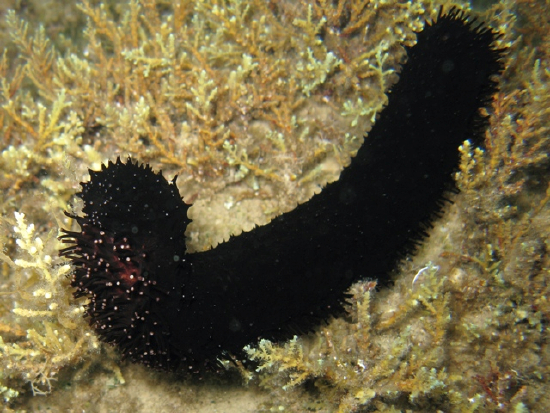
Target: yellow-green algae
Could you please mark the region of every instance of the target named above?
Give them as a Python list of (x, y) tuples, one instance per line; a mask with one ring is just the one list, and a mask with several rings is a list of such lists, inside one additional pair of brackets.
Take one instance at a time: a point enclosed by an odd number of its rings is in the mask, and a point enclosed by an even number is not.
[[(386, 100), (384, 93), (396, 79), (394, 72), (404, 53), (400, 45), (414, 43), (413, 31), (435, 16), (442, 2), (221, 0), (82, 3), (52, 2), (5, 3), (0, 41), (3, 47), (0, 122), (3, 137), (0, 157), (2, 269), (0, 288), (0, 390), (7, 408), (36, 408), (36, 396), (52, 392), (39, 406), (100, 409), (98, 395), (107, 392), (109, 402), (122, 403), (122, 411), (146, 408), (141, 387), (146, 382), (175, 409), (181, 409), (200, 385), (169, 384), (164, 376), (120, 363), (109, 347), (100, 344), (81, 316), (84, 300), (73, 300), (66, 275), (71, 269), (57, 257), (59, 227), (69, 225), (61, 210), (74, 207), (72, 197), (87, 171), (118, 155), (132, 155), (169, 175), (179, 174), (179, 186), (191, 208), (190, 249), (204, 249), (307, 200), (322, 185), (338, 176)], [(277, 345), (263, 340), (248, 347), (250, 357), (260, 363), (258, 370), (240, 369), (252, 390), (258, 384), (265, 389), (248, 411), (358, 411), (362, 409), (397, 411), (541, 411), (548, 407), (547, 392), (548, 254), (548, 150), (550, 30), (545, 3), (501, 1), (484, 11), (471, 11), (505, 35), (500, 42), (511, 47), (501, 88), (488, 112), (491, 123), (485, 152), (463, 145), (461, 169), (456, 178), (462, 191), (418, 254), (400, 266), (394, 287), (377, 291), (370, 280), (353, 286), (349, 317), (331, 321), (316, 334)], [(244, 390), (229, 386), (222, 392), (229, 402)]]

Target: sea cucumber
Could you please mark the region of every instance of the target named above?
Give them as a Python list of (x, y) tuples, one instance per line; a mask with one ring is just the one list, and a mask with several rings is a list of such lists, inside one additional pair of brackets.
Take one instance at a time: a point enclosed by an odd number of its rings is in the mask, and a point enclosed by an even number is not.
[(92, 325), (104, 341), (116, 344), (124, 355), (135, 361), (159, 368), (195, 371), (216, 368), (218, 359), (225, 353), (239, 354), (244, 346), (260, 337), (277, 340), (312, 329), (330, 316), (342, 313), (346, 291), (353, 282), (365, 278), (377, 278), (382, 285), (390, 280), (389, 274), (401, 257), (411, 252), (426, 235), (426, 229), (445, 203), (445, 194), (454, 188), (452, 176), (458, 165), (458, 146), (468, 138), (475, 145), (481, 145), (486, 120), (480, 113), (480, 108), (488, 104), (497, 84), (492, 77), (502, 70), (502, 50), (493, 45), (498, 35), (488, 28), (468, 19), (462, 12), (454, 9), (441, 15), (418, 34), (418, 43), (407, 51), (408, 59), (400, 74), (400, 80), (391, 90), (388, 103), (349, 167), (343, 171), (338, 181), (326, 186), (321, 193), (268, 224), (237, 236), (209, 251), (191, 254), (185, 254), (186, 206), (177, 192), (175, 183), (132, 161), (111, 163), (99, 172), (90, 172), (91, 178), (78, 195), (84, 200), (83, 216), (68, 215), (77, 220), (82, 231), (64, 231), (61, 241), (72, 244), (60, 253), (73, 260), (75, 269), (72, 281), (77, 296), (86, 295), (91, 298), (87, 313)]

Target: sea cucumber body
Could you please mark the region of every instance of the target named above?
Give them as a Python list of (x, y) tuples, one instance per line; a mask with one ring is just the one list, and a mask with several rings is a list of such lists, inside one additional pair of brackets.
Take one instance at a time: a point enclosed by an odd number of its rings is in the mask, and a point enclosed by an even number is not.
[[(134, 360), (162, 368), (184, 367), (189, 372), (217, 366), (217, 359), (225, 353), (239, 354), (244, 346), (260, 337), (277, 340), (311, 330), (328, 317), (342, 313), (346, 291), (354, 281), (370, 277), (385, 285), (400, 258), (411, 252), (424, 237), (433, 217), (441, 212), (446, 192), (453, 189), (452, 173), (458, 166), (458, 146), (467, 139), (480, 146), (485, 120), (478, 110), (488, 102), (497, 85), (490, 78), (501, 70), (501, 51), (494, 48), (495, 33), (485, 28), (475, 27), (459, 12), (453, 10), (419, 32), (417, 45), (408, 50), (408, 59), (389, 97), (389, 102), (348, 168), (343, 171), (339, 180), (329, 185), (307, 202), (276, 218), (269, 224), (237, 236), (209, 251), (183, 255), (187, 208), (181, 200), (174, 185), (145, 167), (119, 161), (92, 175), (90, 183), (83, 184), (84, 217), (76, 217), (83, 233), (68, 232), (61, 238), (77, 244), (61, 252), (72, 259), (76, 267), (73, 283), (78, 294), (93, 297), (87, 314), (102, 338), (117, 345)], [(127, 289), (105, 288), (103, 278), (90, 282), (86, 255), (92, 251), (87, 243), (102, 231), (108, 234), (106, 239), (113, 246), (127, 238), (132, 255), (130, 268), (122, 267), (117, 273)], [(148, 286), (143, 296), (127, 293), (133, 266), (146, 276)], [(105, 184), (131, 185), (127, 191), (105, 191)], [(112, 308), (124, 304), (126, 309), (122, 318)], [(112, 252), (100, 250), (106, 261), (114, 261)], [(143, 203), (159, 202), (155, 209), (144, 209)], [(94, 203), (105, 195), (108, 201), (101, 206)], [(136, 333), (128, 340), (128, 323)], [(134, 224), (140, 229), (137, 235), (132, 232)], [(96, 265), (100, 273), (106, 273), (105, 268)]]

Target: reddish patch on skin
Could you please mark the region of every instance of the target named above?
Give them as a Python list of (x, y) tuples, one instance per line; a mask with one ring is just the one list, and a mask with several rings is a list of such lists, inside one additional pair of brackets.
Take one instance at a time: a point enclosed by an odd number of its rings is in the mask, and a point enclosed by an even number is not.
[(140, 269), (131, 262), (126, 263), (119, 260), (121, 268), (118, 274), (118, 278), (124, 282), (126, 286), (132, 286), (138, 281), (143, 281), (143, 277), (138, 276), (139, 270)]

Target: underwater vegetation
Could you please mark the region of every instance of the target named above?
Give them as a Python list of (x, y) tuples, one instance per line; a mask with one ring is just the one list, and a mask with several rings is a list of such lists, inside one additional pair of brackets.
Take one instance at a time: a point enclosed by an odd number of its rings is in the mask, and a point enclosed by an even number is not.
[[(118, 360), (97, 338), (82, 316), (87, 300), (72, 298), (67, 262), (57, 257), (59, 227), (70, 225), (61, 212), (73, 208), (71, 198), (90, 167), (94, 169), (119, 154), (134, 156), (171, 176), (178, 174), (179, 191), (191, 203), (190, 249), (201, 251), (307, 200), (322, 185), (337, 178), (386, 101), (384, 93), (397, 79), (395, 72), (404, 52), (400, 45), (413, 45), (416, 31), (437, 14), (440, 3), (344, 1), (276, 2), (233, 0), (170, 3), (161, 1), (83, 2), (68, 12), (65, 22), (53, 11), (39, 20), (39, 6), (4, 13), (0, 41), (5, 49), (0, 65), (2, 78), (0, 122), (3, 137), (0, 158), (2, 267), (0, 301), (0, 390), (6, 404), (14, 406), (27, 395), (57, 391), (56, 377), (76, 366), (74, 382), (99, 363), (122, 383)], [(278, 344), (264, 340), (247, 348), (258, 367), (241, 370), (246, 378), (261, 385), (274, 396), (262, 409), (350, 411), (370, 410), (539, 411), (547, 408), (548, 218), (549, 23), (545, 2), (500, 2), (473, 14), (504, 35), (499, 41), (510, 49), (499, 90), (486, 110), (489, 119), (484, 150), (463, 144), (457, 183), (461, 191), (417, 255), (405, 261), (395, 275), (395, 286), (376, 290), (372, 279), (352, 286), (348, 317), (335, 319), (314, 334)], [(207, 224), (201, 216), (217, 217)]]

